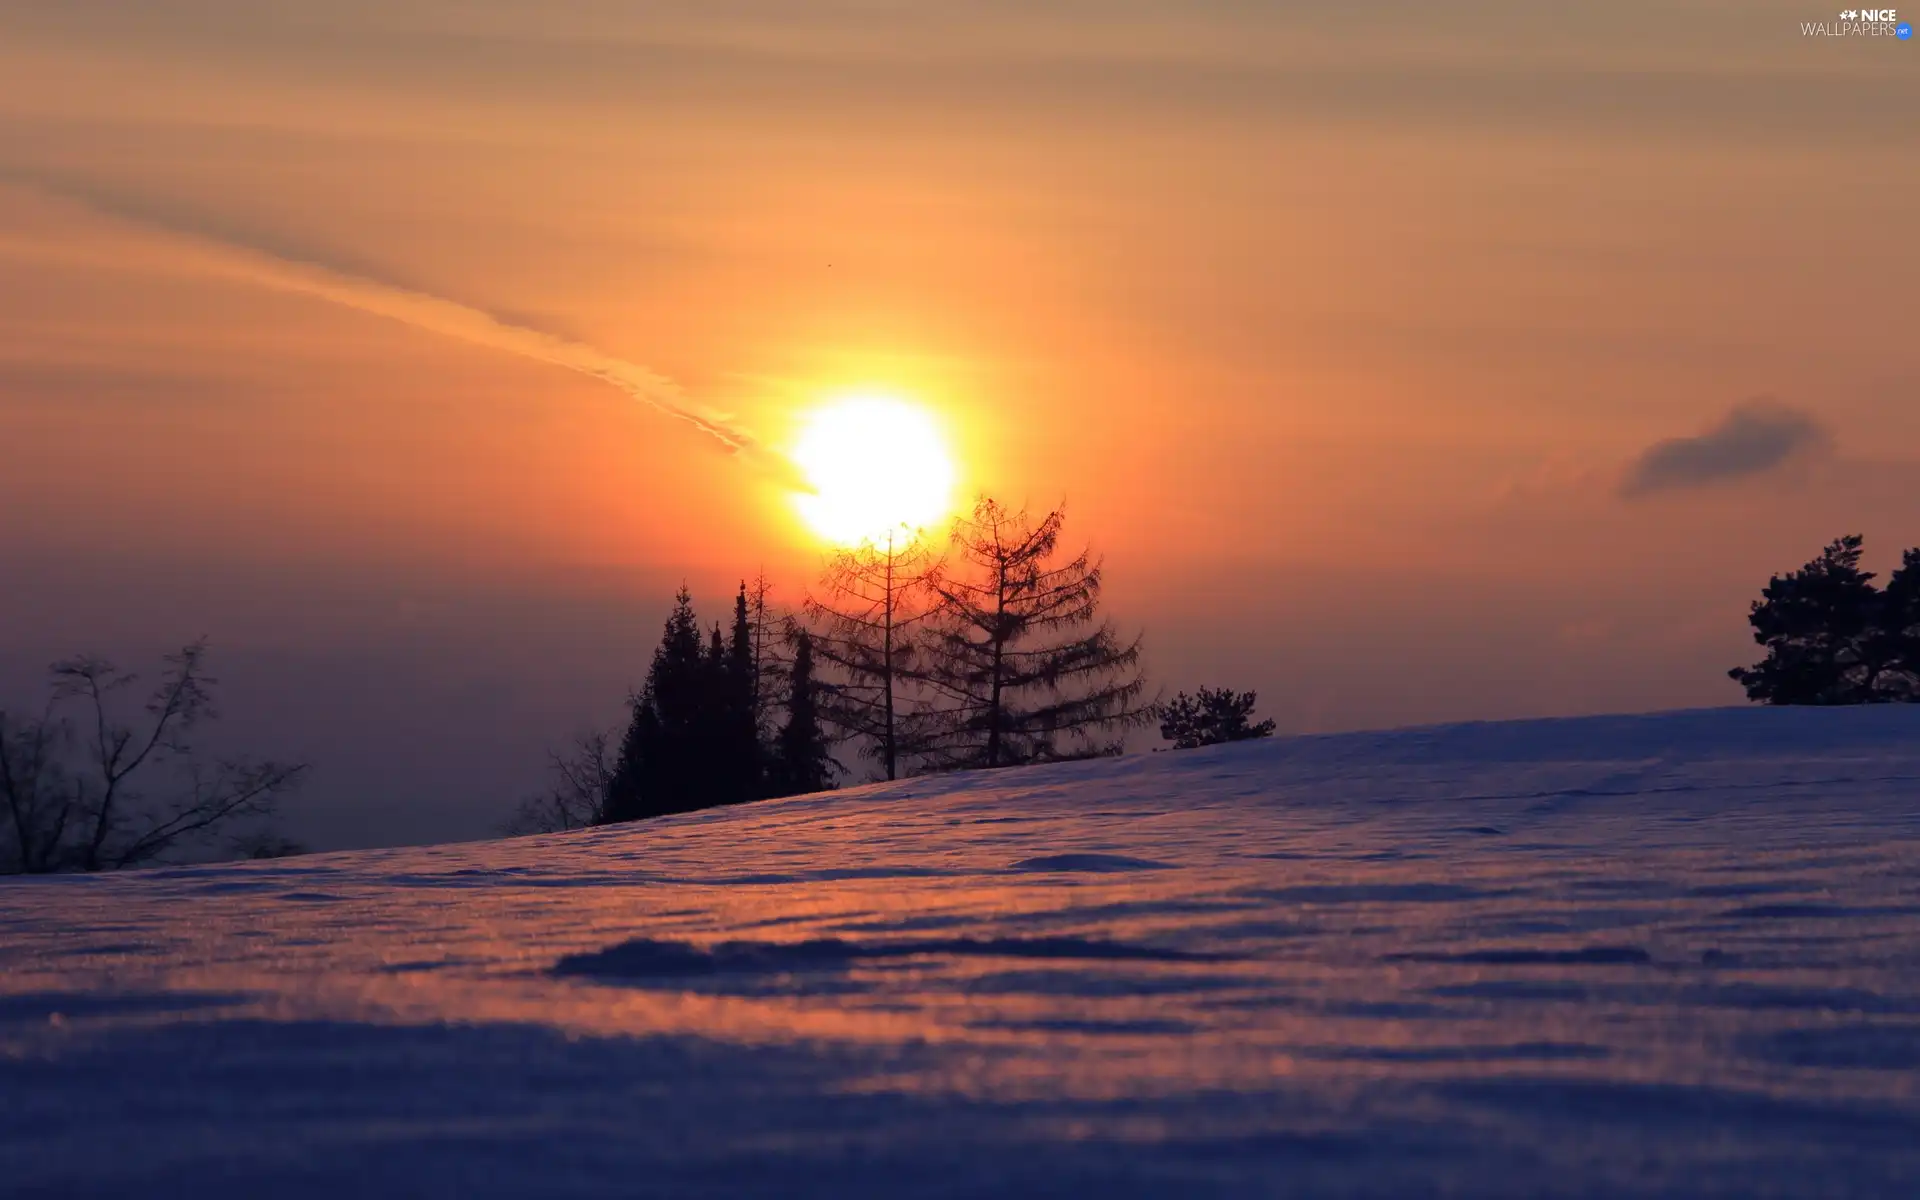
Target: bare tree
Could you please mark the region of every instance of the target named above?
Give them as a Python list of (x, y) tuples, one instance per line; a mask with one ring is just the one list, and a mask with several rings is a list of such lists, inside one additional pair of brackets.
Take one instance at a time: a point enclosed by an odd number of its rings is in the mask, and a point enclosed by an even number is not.
[[(148, 863), (271, 815), (277, 803), (304, 775), (305, 765), (236, 758), (207, 761), (195, 752), (191, 736), (202, 723), (217, 717), (213, 690), (217, 682), (205, 670), (206, 644), (200, 640), (167, 657), (162, 675), (145, 706), (146, 718), (139, 726), (119, 723), (115, 699), (138, 683), (138, 677), (97, 656), (79, 656), (51, 667), (51, 700), (38, 718), (16, 718), (0, 711), (0, 793), (13, 834), (3, 868), (24, 873), (125, 868)], [(170, 779), (172, 784), (152, 791), (154, 779)]]
[(68, 779), (59, 755), (70, 731), (50, 702), (38, 718), (19, 718), (0, 709), (0, 796), (8, 806), (5, 816), (15, 836), (0, 848), (0, 873), (44, 873), (61, 868), (68, 824), (75, 816), (73, 782)]
[(1146, 683), (1140, 670), (1141, 638), (1123, 639), (1098, 612), (1103, 569), (1086, 549), (1066, 562), (1054, 563), (1065, 513), (1056, 508), (1037, 523), (982, 496), (970, 518), (956, 522), (953, 536), (961, 564), (934, 584), (938, 602), (927, 636), (926, 662), (919, 674), (940, 698), (924, 716), (923, 753), (940, 768), (988, 767), (1120, 753), (1124, 731), (1149, 719), (1154, 707), (1142, 701)]
[(785, 648), (791, 641), (791, 619), (781, 614), (768, 600), (775, 587), (761, 570), (752, 581), (743, 585), (748, 602), (752, 661), (752, 702), (756, 727), (763, 741), (771, 741), (776, 731), (776, 711), (785, 688), (790, 662)]
[(931, 588), (939, 573), (939, 562), (927, 539), (904, 530), (835, 554), (822, 577), (823, 598), (808, 594), (801, 607), (816, 659), (824, 668), (819, 704), (822, 718), (845, 734), (866, 739), (868, 754), (880, 763), (885, 778), (893, 780), (911, 747), (903, 743), (906, 726), (905, 693), (911, 680), (916, 628), (930, 613)]
[(502, 832), (509, 836), (567, 831), (602, 823), (606, 817), (608, 796), (617, 768), (617, 749), (613, 734), (605, 730), (579, 735), (567, 752), (550, 752), (551, 784), (546, 791), (523, 800), (512, 817), (503, 824)]

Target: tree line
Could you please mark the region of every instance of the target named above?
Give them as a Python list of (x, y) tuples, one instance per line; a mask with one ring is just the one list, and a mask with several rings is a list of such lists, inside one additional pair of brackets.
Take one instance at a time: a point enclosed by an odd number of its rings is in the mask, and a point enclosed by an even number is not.
[[(1147, 698), (1139, 635), (1123, 636), (1099, 610), (1104, 569), (1088, 550), (1062, 551), (1063, 510), (1039, 518), (983, 498), (941, 547), (934, 538), (900, 536), (833, 555), (818, 584), (791, 611), (776, 610), (765, 578), (740, 584), (727, 624), (701, 625), (687, 589), (679, 591), (623, 730), (588, 733), (551, 757), (551, 787), (521, 803), (508, 832), (560, 830), (830, 788), (856, 774), (860, 757), (878, 777), (1075, 759), (1119, 753), (1128, 731), (1158, 715), (1163, 736), (1177, 748), (1270, 735), (1274, 722), (1252, 720), (1255, 694), (1204, 688), (1160, 706)], [(189, 858), (276, 857), (303, 852), (272, 825), (278, 806), (308, 775), (307, 764), (204, 754), (195, 738), (218, 713), (203, 639), (167, 657), (139, 712), (139, 677), (98, 656), (79, 655), (49, 668), (46, 702), (36, 711), (0, 708), (0, 874), (111, 870)]]
[(985, 497), (953, 526), (947, 544), (905, 532), (834, 553), (819, 580), (792, 611), (775, 611), (764, 579), (739, 585), (729, 623), (702, 627), (686, 589), (678, 594), (643, 682), (630, 698), (630, 719), (622, 736), (590, 735), (554, 759), (554, 788), (524, 803), (511, 828), (528, 831), (621, 821), (827, 788), (854, 774), (857, 755), (883, 780), (926, 771), (998, 767), (1117, 754), (1127, 733), (1155, 713), (1141, 666), (1142, 638), (1122, 635), (1099, 610), (1104, 566), (1088, 550), (1062, 551), (1063, 509), (1038, 518)]
[[(702, 627), (686, 589), (680, 590), (623, 731), (592, 732), (552, 757), (552, 787), (524, 802), (508, 828), (515, 832), (559, 830), (825, 789), (853, 775), (856, 755), (885, 780), (917, 772), (1006, 766), (1118, 754), (1128, 731), (1157, 717), (1161, 736), (1178, 749), (1271, 736), (1276, 722), (1255, 718), (1256, 693), (1204, 687), (1160, 703), (1146, 699), (1140, 636), (1123, 637), (1099, 611), (1104, 569), (1088, 550), (1062, 551), (1063, 510), (1036, 519), (983, 498), (942, 547), (930, 538), (902, 536), (838, 553), (792, 611), (776, 610), (765, 579), (740, 584), (728, 623)], [(277, 806), (307, 775), (306, 764), (201, 754), (196, 732), (218, 714), (204, 640), (169, 655), (138, 716), (124, 712), (141, 680), (102, 657), (81, 655), (52, 665), (46, 702), (36, 711), (0, 709), (0, 874), (116, 869), (165, 861), (183, 854), (270, 857), (301, 852), (270, 824)], [(1777, 706), (1920, 702), (1920, 548), (1908, 549), (1883, 586), (1860, 567), (1864, 538), (1848, 534), (1797, 570), (1771, 578), (1747, 617), (1763, 660), (1728, 672), (1752, 700)]]

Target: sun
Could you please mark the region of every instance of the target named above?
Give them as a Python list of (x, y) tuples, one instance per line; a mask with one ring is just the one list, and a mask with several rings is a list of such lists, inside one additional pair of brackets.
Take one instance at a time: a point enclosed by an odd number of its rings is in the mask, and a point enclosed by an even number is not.
[(810, 414), (794, 447), (792, 458), (813, 491), (796, 495), (797, 508), (810, 527), (825, 540), (848, 546), (881, 541), (891, 534), (913, 534), (943, 517), (949, 509), (955, 471), (939, 427), (926, 410), (885, 395), (862, 395), (840, 399)]

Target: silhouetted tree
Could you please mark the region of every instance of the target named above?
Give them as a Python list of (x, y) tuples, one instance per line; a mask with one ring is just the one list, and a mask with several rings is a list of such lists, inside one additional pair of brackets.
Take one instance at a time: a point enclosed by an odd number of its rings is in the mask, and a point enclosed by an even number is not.
[[(197, 641), (166, 657), (164, 670), (145, 707), (146, 719), (138, 725), (122, 724), (116, 713), (116, 698), (139, 681), (103, 658), (82, 655), (51, 667), (51, 697), (37, 717), (19, 717), (0, 709), (0, 815), (12, 834), (0, 848), (0, 871), (19, 873), (115, 869), (146, 864), (267, 817), (305, 773), (305, 765), (236, 758), (208, 762), (195, 752), (191, 737), (200, 723), (215, 718), (214, 680), (205, 671), (206, 643)], [(151, 781), (169, 777), (173, 785), (154, 790)]]
[(1881, 623), (1883, 595), (1872, 585), (1873, 574), (1859, 569), (1863, 537), (1849, 534), (1829, 544), (1818, 557), (1787, 576), (1773, 576), (1748, 616), (1755, 641), (1767, 650), (1765, 659), (1751, 667), (1733, 669), (1728, 674), (1744, 687), (1750, 699), (1776, 705), (1835, 705), (1877, 702), (1895, 698), (1881, 687), (1890, 649)]
[(822, 577), (823, 598), (807, 595), (802, 608), (817, 662), (830, 669), (819, 694), (821, 716), (831, 725), (866, 742), (866, 753), (879, 763), (886, 779), (894, 779), (913, 746), (907, 742), (907, 691), (913, 678), (914, 632), (929, 613), (929, 595), (940, 566), (925, 539), (903, 531), (834, 555)]
[(1065, 512), (1057, 508), (1035, 525), (1024, 511), (1011, 511), (983, 496), (970, 518), (956, 522), (953, 539), (968, 573), (949, 574), (933, 582), (938, 605), (921, 676), (940, 698), (925, 720), (924, 756), (941, 767), (990, 767), (1119, 753), (1125, 729), (1149, 718), (1151, 706), (1140, 703), (1146, 683), (1139, 669), (1141, 639), (1122, 640), (1097, 611), (1103, 571), (1086, 550), (1064, 563), (1053, 565)]
[(777, 611), (768, 600), (774, 588), (762, 572), (746, 587), (752, 658), (753, 702), (756, 724), (763, 738), (770, 743), (777, 732), (777, 718), (786, 689), (787, 660), (782, 651), (790, 622)]
[(832, 787), (836, 770), (828, 737), (821, 726), (818, 703), (819, 689), (813, 674), (812, 636), (804, 629), (795, 630), (793, 658), (788, 676), (789, 690), (786, 720), (778, 733), (769, 781), (771, 795), (786, 795), (820, 791)]
[(1902, 565), (1890, 575), (1882, 596), (1879, 624), (1880, 632), (1875, 655), (1883, 664), (1879, 682), (1887, 699), (1908, 702), (1920, 702), (1920, 547), (1904, 551)]
[(621, 746), (603, 819), (613, 822), (696, 809), (711, 803), (712, 790), (708, 772), (711, 743), (711, 672), (688, 590), (680, 589), (642, 688), (630, 701), (632, 716)]
[(1277, 726), (1271, 719), (1251, 723), (1258, 695), (1252, 691), (1236, 694), (1231, 689), (1200, 687), (1192, 697), (1183, 691), (1158, 709), (1161, 738), (1172, 742), (1175, 749), (1187, 749), (1216, 744), (1269, 737)]
[(758, 798), (764, 794), (764, 764), (757, 699), (759, 684), (754, 629), (747, 587), (743, 581), (735, 599), (733, 619), (728, 639), (713, 667), (713, 685), (717, 691), (712, 715), (715, 798), (718, 803), (735, 803)]
[(501, 828), (506, 835), (558, 832), (602, 823), (607, 819), (608, 805), (616, 773), (616, 757), (613, 737), (608, 731), (595, 731), (578, 736), (566, 752), (549, 752), (551, 783), (546, 791), (524, 799)]

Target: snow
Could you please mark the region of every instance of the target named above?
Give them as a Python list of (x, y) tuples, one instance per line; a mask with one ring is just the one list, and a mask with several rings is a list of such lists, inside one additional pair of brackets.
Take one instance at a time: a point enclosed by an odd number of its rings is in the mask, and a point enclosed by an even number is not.
[(1911, 1195), (1920, 1190), (1920, 706), (1839, 710), (1733, 710), (1468, 725), (1255, 743), (1084, 764), (927, 778), (570, 835), (0, 884), (0, 1173), (7, 1196), (445, 1196), (1172, 1195)]

